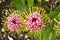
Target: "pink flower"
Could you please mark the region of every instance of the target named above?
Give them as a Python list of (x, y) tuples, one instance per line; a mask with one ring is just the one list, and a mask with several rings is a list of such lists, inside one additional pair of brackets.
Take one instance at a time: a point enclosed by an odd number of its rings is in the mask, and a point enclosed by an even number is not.
[(40, 15), (37, 13), (32, 13), (34, 14), (30, 14), (26, 19), (26, 25), (29, 30), (38, 30), (42, 28), (43, 24), (43, 20), (41, 16), (42, 15)]
[(18, 15), (14, 14), (15, 15), (10, 15), (8, 18), (7, 22), (8, 28), (12, 30), (13, 31), (17, 30), (20, 26), (21, 22), (21, 20), (20, 20)]

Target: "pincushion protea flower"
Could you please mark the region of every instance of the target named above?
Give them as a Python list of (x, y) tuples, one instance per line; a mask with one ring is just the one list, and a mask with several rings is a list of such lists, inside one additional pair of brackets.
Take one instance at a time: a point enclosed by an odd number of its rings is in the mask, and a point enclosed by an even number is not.
[(12, 14), (14, 15), (10, 15), (7, 20), (7, 22), (8, 28), (12, 30), (13, 31), (17, 30), (20, 26), (21, 24), (20, 16), (16, 14)]
[(41, 15), (40, 15), (36, 12), (34, 13), (29, 15), (26, 19), (26, 24), (28, 29), (31, 30), (38, 30), (42, 28), (44, 21), (43, 23), (43, 19)]

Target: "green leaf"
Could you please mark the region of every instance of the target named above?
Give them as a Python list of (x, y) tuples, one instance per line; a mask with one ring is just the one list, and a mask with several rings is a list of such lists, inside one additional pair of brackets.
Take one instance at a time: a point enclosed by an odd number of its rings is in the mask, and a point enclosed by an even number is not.
[(48, 12), (51, 11), (49, 7), (46, 5), (44, 5), (44, 7)]
[(40, 2), (42, 1), (40, 0), (36, 0)]
[(38, 5), (41, 6), (41, 1), (43, 0), (36, 0), (38, 1)]
[(28, 3), (28, 7), (32, 7), (34, 3), (34, 0), (28, 0), (27, 3)]
[(49, 38), (49, 40), (55, 40), (55, 35), (52, 33), (50, 33)]
[(42, 37), (44, 40), (48, 40), (52, 39), (52, 35), (54, 34), (53, 26), (55, 25), (51, 22), (48, 26), (49, 27), (47, 27), (43, 30), (42, 31)]
[(10, 8), (14, 7), (18, 10), (23, 11), (26, 9), (26, 5), (23, 5), (22, 2), (24, 1), (16, 0), (12, 0), (12, 1), (9, 7), (12, 7)]
[(49, 40), (53, 39), (52, 38), (52, 35), (54, 34), (50, 33), (49, 38)]
[(36, 40), (40, 40), (41, 38), (41, 32), (42, 31), (39, 30), (35, 31), (35, 32), (34, 36)]
[(55, 18), (59, 13), (56, 11), (52, 11), (48, 14), (51, 19)]
[(48, 39), (49, 35), (48, 37), (49, 32), (48, 34), (46, 29), (42, 31), (43, 40), (48, 40)]
[(25, 0), (21, 0), (22, 4), (24, 5), (25, 4)]
[(34, 31), (30, 31), (29, 33), (28, 31), (28, 36), (31, 36), (29, 37), (34, 36), (35, 32), (34, 34)]
[(60, 5), (54, 10), (57, 11), (59, 14), (60, 10)]
[(55, 30), (53, 29), (54, 25), (54, 21), (52, 19), (50, 23), (51, 24), (49, 24), (47, 29), (49, 29), (47, 31), (49, 35), (49, 39), (47, 40), (54, 40)]

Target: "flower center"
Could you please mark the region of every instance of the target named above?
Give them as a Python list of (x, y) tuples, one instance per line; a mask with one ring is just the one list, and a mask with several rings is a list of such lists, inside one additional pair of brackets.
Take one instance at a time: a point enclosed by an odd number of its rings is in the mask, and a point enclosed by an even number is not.
[(36, 18), (32, 18), (32, 22), (35, 22), (37, 19)]
[(14, 19), (13, 23), (16, 24), (15, 20)]

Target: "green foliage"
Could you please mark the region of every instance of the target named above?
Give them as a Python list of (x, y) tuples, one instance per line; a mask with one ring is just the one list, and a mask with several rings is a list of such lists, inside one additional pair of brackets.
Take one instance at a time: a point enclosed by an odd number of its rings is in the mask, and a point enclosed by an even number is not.
[(46, 29), (42, 31), (42, 35), (44, 40), (48, 40), (49, 35), (47, 34), (51, 34), (47, 32)]
[(35, 31), (34, 38), (35, 36), (36, 40), (41, 40), (41, 30), (37, 30), (39, 31)]
[(24, 11), (26, 9), (25, 0), (12, 0), (11, 5), (10, 3), (10, 7), (13, 7), (17, 9), (17, 10)]
[(60, 10), (60, 5), (54, 10), (57, 11), (59, 14)]
[(28, 7), (32, 7), (34, 3), (34, 0), (27, 0), (28, 6)]
[(59, 13), (56, 11), (50, 11), (49, 16), (51, 19), (55, 18)]
[(43, 0), (36, 0), (38, 1), (38, 5), (41, 6), (41, 1)]
[(47, 5), (44, 5), (45, 10), (48, 12), (52, 11), (51, 10)]
[(46, 27), (43, 31), (42, 29), (42, 33), (40, 34), (42, 34), (42, 38), (45, 40), (50, 40), (54, 39), (54, 32), (53, 27), (54, 27), (53, 23), (51, 23), (47, 26), (49, 27)]
[(21, 0), (22, 4), (24, 5), (25, 4), (25, 0)]
[(53, 19), (54, 17), (55, 19), (56, 15), (57, 17), (60, 11), (60, 4), (54, 11), (50, 11), (49, 16), (49, 17)]
[(28, 36), (31, 36), (29, 37), (34, 36), (35, 32), (34, 31), (30, 31), (29, 33), (28, 31)]

